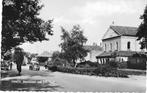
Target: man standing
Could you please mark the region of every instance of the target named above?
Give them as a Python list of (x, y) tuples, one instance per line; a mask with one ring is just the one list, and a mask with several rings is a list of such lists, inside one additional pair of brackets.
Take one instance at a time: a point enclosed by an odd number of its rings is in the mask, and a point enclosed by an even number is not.
[(12, 70), (13, 63), (11, 62), (13, 61), (10, 61), (9, 66), (10, 66), (10, 70)]
[(13, 57), (13, 61), (16, 63), (17, 67), (18, 74), (19, 76), (21, 72), (21, 68), (24, 58), (24, 56), (21, 48), (17, 47), (18, 48), (15, 48)]

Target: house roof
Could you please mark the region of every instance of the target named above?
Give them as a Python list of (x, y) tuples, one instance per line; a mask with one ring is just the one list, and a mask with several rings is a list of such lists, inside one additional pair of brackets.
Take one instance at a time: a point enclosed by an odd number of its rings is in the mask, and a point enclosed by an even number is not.
[(127, 36), (136, 36), (136, 34), (138, 31), (137, 32), (137, 27), (133, 27), (125, 26), (110, 26), (111, 30), (112, 29), (118, 34), (122, 36), (122, 35)]
[(52, 54), (46, 51), (44, 51), (44, 52), (37, 56), (38, 57), (52, 57)]
[(95, 57), (98, 58), (104, 58), (109, 57), (107, 58), (112, 57), (112, 52), (104, 52), (99, 55)]
[(109, 57), (107, 58), (111, 57), (115, 57), (112, 55), (116, 55), (118, 58), (118, 56), (121, 57), (127, 57), (140, 56), (144, 55), (143, 58), (145, 56), (145, 52), (141, 52), (131, 51), (115, 51), (113, 52), (104, 52), (97, 56), (95, 57), (98, 58), (105, 58)]
[(92, 50), (97, 50), (102, 51), (102, 47), (95, 45), (86, 45), (85, 44), (84, 49), (91, 51)]

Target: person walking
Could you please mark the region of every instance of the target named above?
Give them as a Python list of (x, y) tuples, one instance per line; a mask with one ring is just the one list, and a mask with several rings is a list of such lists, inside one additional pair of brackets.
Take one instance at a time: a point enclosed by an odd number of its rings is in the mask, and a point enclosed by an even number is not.
[(9, 65), (10, 66), (10, 70), (12, 70), (13, 63), (11, 61)]
[(13, 61), (16, 63), (17, 67), (18, 75), (22, 74), (21, 73), (21, 69), (22, 71), (21, 67), (23, 63), (24, 57), (23, 53), (21, 48), (17, 47), (18, 48), (15, 48), (13, 57)]

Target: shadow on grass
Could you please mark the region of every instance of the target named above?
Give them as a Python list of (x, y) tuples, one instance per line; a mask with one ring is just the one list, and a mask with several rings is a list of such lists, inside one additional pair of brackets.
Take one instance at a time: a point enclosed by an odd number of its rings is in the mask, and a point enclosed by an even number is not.
[(14, 70), (10, 70), (5, 73), (1, 73), (1, 78), (11, 77), (20, 76), (25, 76), (23, 75), (27, 76), (26, 75), (33, 77), (31, 76), (42, 76), (46, 77), (47, 76), (51, 77), (53, 76), (49, 74), (52, 72), (47, 72), (41, 71), (37, 72), (39, 71), (25, 70), (23, 70), (21, 74), (22, 75), (18, 75), (18, 72)]
[(6, 72), (8, 73), (1, 73), (1, 78), (10, 77), (21, 76), (17, 74), (19, 73), (14, 72), (16, 73), (12, 73)]
[(60, 86), (55, 84), (48, 81), (38, 80), (22, 80), (14, 79), (12, 80), (4, 81), (0, 81), (0, 90), (3, 91), (58, 91), (59, 88), (64, 88)]

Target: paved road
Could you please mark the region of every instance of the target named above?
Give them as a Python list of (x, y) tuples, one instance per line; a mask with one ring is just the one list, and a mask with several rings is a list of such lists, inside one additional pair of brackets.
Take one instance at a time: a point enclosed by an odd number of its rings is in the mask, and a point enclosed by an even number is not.
[(21, 76), (17, 76), (17, 72), (14, 68), (16, 67), (14, 67), (12, 71), (8, 71), (9, 75), (9, 77), (3, 78), (0, 81), (1, 81), (0, 86), (3, 86), (1, 87), (0, 88), (2, 90), (14, 90), (33, 91), (65, 91), (63, 92), (69, 91), (78, 92), (76, 91), (85, 92), (85, 91), (92, 92), (145, 92), (146, 90), (146, 77), (144, 76), (130, 76), (130, 78), (109, 78), (93, 76), (79, 75), (71, 74), (56, 72), (51, 72), (43, 68), (42, 66), (40, 71), (32, 71), (28, 69), (28, 66), (23, 66), (22, 74)]

